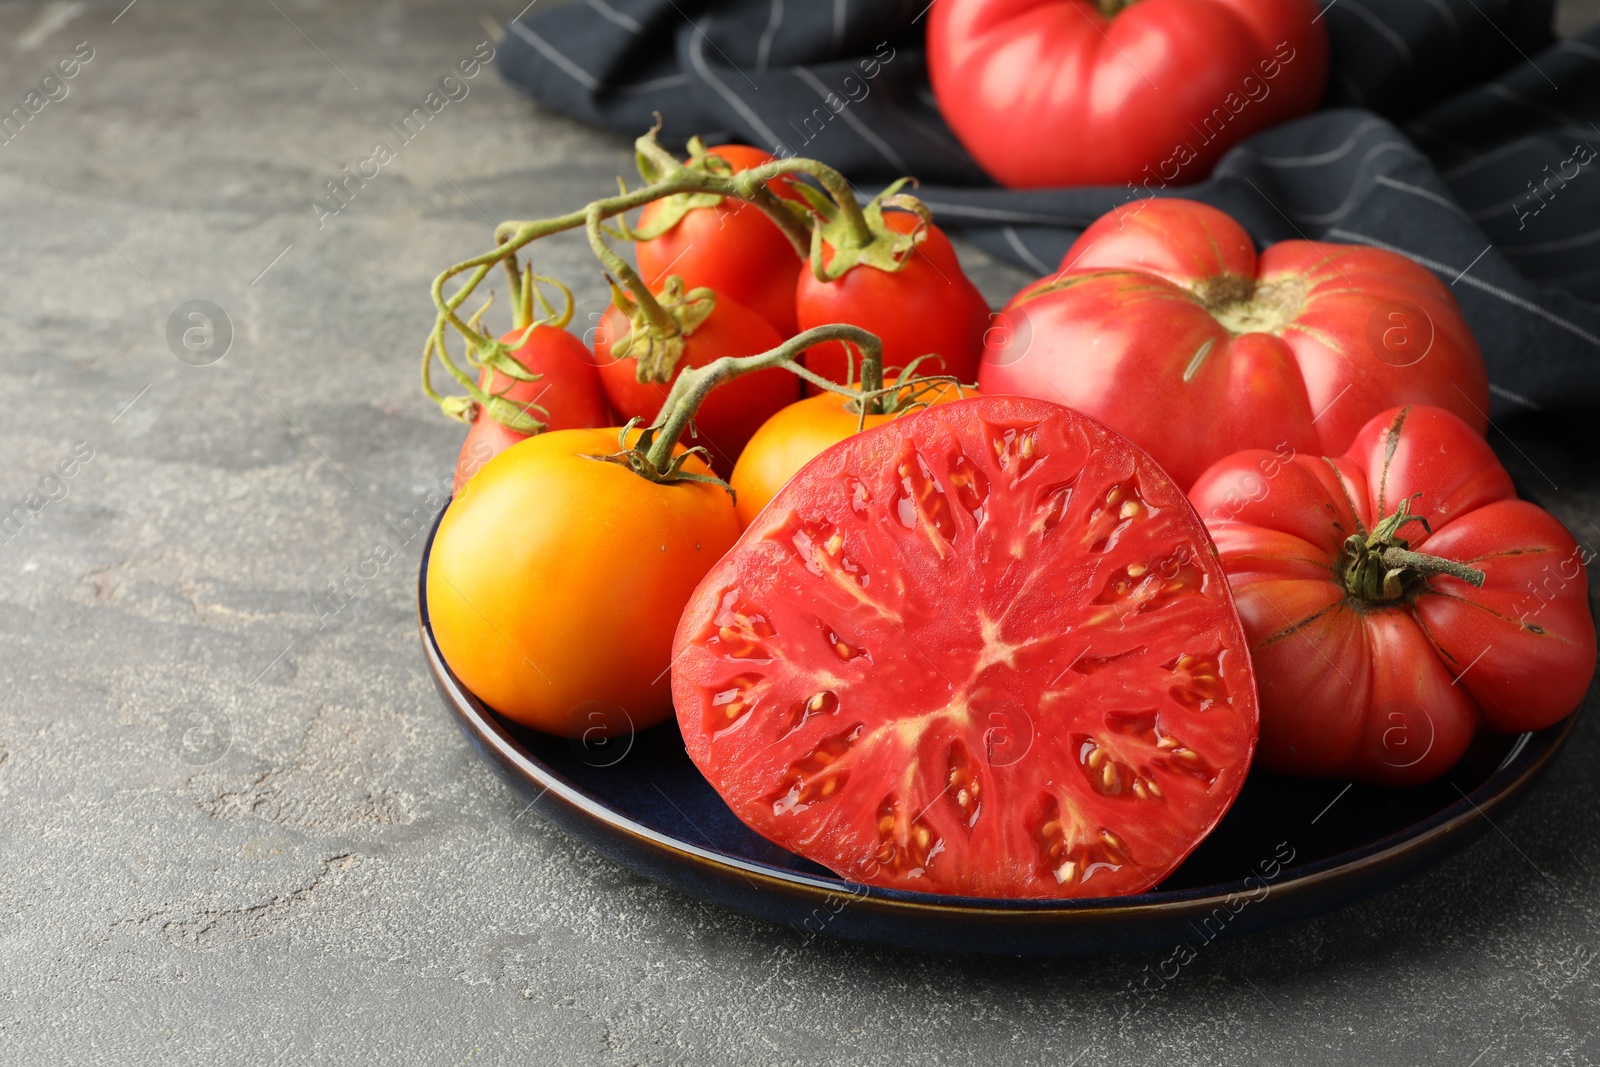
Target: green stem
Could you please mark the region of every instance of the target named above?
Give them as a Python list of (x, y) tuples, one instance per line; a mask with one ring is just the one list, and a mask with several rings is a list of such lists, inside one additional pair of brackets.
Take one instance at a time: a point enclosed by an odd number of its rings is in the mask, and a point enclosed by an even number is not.
[[(764, 183), (775, 177), (796, 173), (805, 174), (815, 178), (831, 196), (847, 221), (851, 237), (861, 245), (869, 244), (875, 238), (872, 229), (856, 197), (854, 186), (840, 172), (815, 160), (794, 157), (755, 167), (733, 176), (733, 180), (765, 189)], [(756, 202), (752, 196), (741, 192), (742, 198)]]
[(586, 222), (586, 230), (590, 246), (610, 274), (619, 280), (641, 308), (655, 338), (665, 339), (677, 336), (681, 331), (677, 320), (662, 307), (634, 268), (613, 251), (605, 241), (601, 227), (602, 217), (600, 209), (604, 202), (599, 200), (588, 207)]
[(657, 471), (666, 471), (670, 466), (675, 448), (707, 395), (723, 382), (745, 374), (781, 366), (823, 389), (860, 399), (866, 392), (826, 380), (799, 364), (795, 358), (812, 345), (835, 341), (854, 344), (863, 354), (863, 382), (867, 379), (869, 366), (877, 381), (881, 383), (881, 343), (876, 336), (858, 327), (841, 324), (831, 324), (804, 331), (768, 352), (743, 357), (722, 357), (698, 368), (688, 368), (679, 373), (652, 427), (656, 431), (646, 454), (646, 462)]
[(1377, 557), (1388, 571), (1404, 569), (1425, 577), (1443, 574), (1451, 576), (1480, 588), (1487, 578), (1484, 572), (1458, 562), (1393, 546), (1378, 550)]
[[(549, 219), (504, 221), (495, 227), (496, 248), (451, 266), (435, 278), (431, 292), (440, 315), (472, 344), (482, 347), (489, 340), (470, 328), (454, 314), (495, 263), (501, 262), (535, 240), (588, 225), (592, 211), (598, 223), (676, 193), (703, 192), (743, 199), (762, 207), (801, 249), (809, 246), (809, 230), (786, 208), (776, 206), (779, 200), (763, 187), (746, 189), (742, 180), (748, 175), (794, 161), (781, 161), (727, 178), (682, 168), (658, 182), (594, 202), (582, 209)], [(442, 289), (452, 278), (469, 271), (473, 272), (456, 294), (446, 301)], [(773, 169), (766, 178), (783, 172)], [(807, 235), (802, 242), (798, 233)]]
[(518, 256), (514, 253), (501, 261), (508, 275), (508, 286), (513, 319), (513, 329), (520, 329), (526, 326), (530, 320), (523, 317), (524, 299), (522, 271), (518, 262)]
[(1485, 573), (1460, 562), (1412, 550), (1400, 531), (1414, 522), (1429, 530), (1426, 518), (1411, 512), (1411, 504), (1418, 494), (1401, 502), (1395, 513), (1381, 517), (1370, 533), (1354, 533), (1346, 539), (1340, 575), (1348, 595), (1369, 603), (1393, 603), (1409, 597), (1435, 575), (1447, 575), (1481, 588), (1486, 579)]
[[(812, 238), (811, 220), (774, 194), (765, 182), (785, 175), (802, 174), (814, 178), (837, 203), (850, 237), (870, 245), (874, 235), (849, 182), (837, 171), (813, 160), (795, 158), (779, 160), (732, 175), (720, 175), (685, 167), (654, 142), (654, 131), (638, 141), (641, 158), (664, 177), (639, 188), (601, 199), (577, 211), (547, 219), (506, 221), (495, 227), (496, 248), (453, 265), (434, 279), (431, 292), (438, 314), (424, 350), (423, 383), (425, 394), (448, 408), (449, 400), (438, 395), (431, 383), (431, 360), (436, 354), (448, 374), (464, 387), (472, 401), (487, 402), (475, 380), (453, 360), (449, 350), (445, 327), (451, 327), (466, 340), (472, 362), (479, 363), (500, 344), (457, 313), (497, 262), (514, 271), (518, 251), (538, 239), (584, 226), (595, 252), (642, 306), (651, 327), (669, 337), (677, 335), (676, 325), (643, 284), (636, 271), (605, 245), (600, 223), (660, 199), (680, 193), (705, 193), (741, 199), (761, 209), (788, 238), (800, 257), (810, 257)], [(874, 381), (881, 390), (881, 372), (864, 359), (863, 384)], [(521, 278), (512, 284), (513, 309), (524, 307)], [(454, 277), (467, 275), (459, 289), (447, 299), (443, 289)], [(832, 385), (799, 367), (798, 374), (825, 387)], [(871, 388), (864, 390), (870, 405), (882, 404)]]

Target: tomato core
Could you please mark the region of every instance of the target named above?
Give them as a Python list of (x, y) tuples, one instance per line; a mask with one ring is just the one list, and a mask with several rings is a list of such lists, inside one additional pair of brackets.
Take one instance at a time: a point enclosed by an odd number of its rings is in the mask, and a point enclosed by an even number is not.
[(1481, 588), (1486, 578), (1483, 572), (1454, 561), (1431, 555), (1410, 551), (1408, 540), (1400, 536), (1400, 531), (1413, 522), (1420, 523), (1426, 531), (1430, 527), (1425, 517), (1410, 513), (1410, 501), (1403, 501), (1397, 511), (1384, 519), (1367, 535), (1353, 534), (1346, 539), (1338, 571), (1348, 596), (1378, 606), (1386, 606), (1410, 597), (1426, 586), (1429, 577), (1447, 574)]
[(1235, 275), (1225, 275), (1206, 280), (1196, 291), (1197, 298), (1214, 319), (1236, 337), (1250, 333), (1266, 333), (1281, 337), (1284, 329), (1299, 316), (1305, 305), (1307, 287), (1304, 279), (1291, 277), (1258, 282), (1254, 279)]

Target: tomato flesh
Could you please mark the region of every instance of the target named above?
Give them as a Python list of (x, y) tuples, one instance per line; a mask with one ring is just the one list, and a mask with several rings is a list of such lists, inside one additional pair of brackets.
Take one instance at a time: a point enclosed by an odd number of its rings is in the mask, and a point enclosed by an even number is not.
[(980, 397), (934, 407), (859, 434), (825, 451), (787, 484), (698, 587), (685, 612), (674, 643), (673, 698), (689, 754), (740, 819), (768, 838), (857, 882), (933, 893), (1029, 898), (1119, 895), (1144, 890), (1166, 877), (1220, 819), (1243, 783), (1257, 732), (1256, 694), (1245, 638), (1208, 536), (1178, 487), (1145, 454), (1100, 423), (1053, 403), (1016, 397)]

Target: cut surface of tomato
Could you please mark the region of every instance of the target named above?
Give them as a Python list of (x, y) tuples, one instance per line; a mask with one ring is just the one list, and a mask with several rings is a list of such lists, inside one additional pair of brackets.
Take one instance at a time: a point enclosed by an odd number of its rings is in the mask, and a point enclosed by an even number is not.
[(1209, 537), (1172, 479), (1126, 439), (1086, 416), (1044, 400), (983, 396), (942, 406), (868, 430), (825, 451), (791, 480), (701, 583), (683, 615), (674, 645), (673, 700), (689, 754), (736, 814), (757, 833), (856, 882), (922, 892), (1012, 898), (1111, 896), (1143, 891), (1164, 879), (1217, 823), (1242, 786), (1257, 733), (1256, 693), (1244, 634)]

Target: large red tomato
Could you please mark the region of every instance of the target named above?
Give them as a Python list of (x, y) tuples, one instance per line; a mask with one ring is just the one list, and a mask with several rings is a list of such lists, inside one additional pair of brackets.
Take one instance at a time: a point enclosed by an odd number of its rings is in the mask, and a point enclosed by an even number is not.
[(1059, 274), (1039, 280), (1014, 297), (991, 330), (978, 382), (985, 394), (1016, 393), (1056, 400), (1099, 418), (1139, 443), (1185, 487), (1213, 462), (1242, 449), (1289, 447), (1297, 452), (1332, 455), (1343, 451), (1373, 415), (1400, 403), (1446, 407), (1482, 433), (1487, 429), (1488, 385), (1480, 351), (1450, 291), (1433, 274), (1406, 257), (1371, 247), (1293, 240), (1272, 245), (1258, 256), (1247, 233), (1224, 212), (1190, 200), (1156, 199), (1122, 205), (1093, 224), (1069, 250)]
[[(795, 295), (800, 331), (836, 322), (856, 325), (878, 336), (883, 344), (882, 357), (885, 368), (903, 368), (924, 355), (938, 355), (917, 366), (920, 374), (948, 374), (970, 384), (977, 371), (990, 314), (986, 301), (962, 270), (954, 248), (942, 231), (913, 212), (891, 210), (883, 213), (883, 221), (890, 230), (905, 234), (920, 233), (915, 245), (905, 253), (899, 270), (890, 271), (861, 262), (834, 280), (820, 280), (812, 269), (801, 270)], [(830, 380), (844, 384), (850, 381), (846, 347), (837, 341), (807, 349), (805, 360), (807, 367)], [(822, 244), (822, 264), (832, 261), (832, 247)], [(853, 369), (860, 371), (859, 355)]]
[(1595, 671), (1596, 635), (1587, 600), (1587, 557), (1556, 518), (1515, 496), (1511, 481), (1488, 446), (1471, 427), (1438, 408), (1412, 407), (1383, 412), (1364, 427), (1346, 454), (1337, 458), (1254, 451), (1227, 458), (1204, 474), (1190, 496), (1215, 538), (1251, 643), (1261, 702), (1261, 765), (1298, 775), (1344, 777), (1385, 784), (1409, 784), (1434, 778), (1456, 762), (1480, 725), (1499, 731), (1532, 731), (1558, 721), (1580, 702)]
[[(785, 338), (797, 332), (794, 291), (803, 261), (787, 237), (759, 208), (741, 200), (719, 200), (715, 204), (699, 203), (705, 195), (683, 194), (645, 205), (638, 229), (653, 236), (637, 243), (636, 251), (642, 279), (655, 292), (671, 273), (682, 278), (687, 288), (707, 287), (737, 300), (766, 318)], [(706, 153), (727, 163), (734, 173), (775, 161), (775, 157), (747, 145), (722, 145)], [(766, 183), (778, 196), (803, 205), (785, 178)]]
[[(766, 419), (798, 397), (797, 379), (787, 370), (772, 368), (734, 378), (713, 390), (702, 404), (694, 422), (696, 435), (683, 441), (688, 446), (705, 446), (718, 473), (727, 477), (746, 442)], [(684, 367), (700, 367), (722, 356), (748, 356), (780, 346), (783, 340), (764, 318), (728, 297), (717, 294), (712, 312), (689, 332), (673, 380)], [(639, 382), (637, 359), (631, 356), (617, 358), (612, 350), (631, 332), (630, 320), (614, 303), (606, 310), (595, 333), (594, 343), (602, 386), (613, 407), (624, 421), (638, 417), (647, 424), (654, 419), (666, 398), (672, 382)]]
[(942, 112), (966, 148), (991, 175), (1010, 187), (1142, 184), (1151, 189), (1203, 179), (1224, 151), (1254, 133), (1315, 109), (1321, 97), (1328, 70), (1328, 42), (1312, 0), (941, 0), (932, 5), (928, 34), (929, 73)]
[[(502, 396), (544, 423), (547, 430), (603, 427), (610, 421), (600, 383), (590, 352), (583, 342), (564, 329), (544, 323), (525, 330), (514, 330), (502, 337), (501, 342), (514, 348), (510, 356), (528, 371), (541, 376), (533, 381), (521, 381), (485, 367), (480, 374), (479, 387), (492, 396)], [(493, 457), (529, 435), (505, 425), (481, 408), (460, 451), (452, 492), (457, 494), (468, 479)]]
[(1114, 895), (1141, 891), (1164, 879), (1223, 816), (1244, 780), (1256, 732), (1256, 698), (1244, 637), (1216, 556), (1198, 519), (1172, 480), (1127, 440), (1077, 412), (1033, 399), (983, 397), (943, 404), (856, 435), (822, 453), (789, 482), (702, 581), (685, 611), (674, 642), (673, 695), (688, 754), (741, 819), (762, 835), (857, 882), (933, 893), (1026, 898)]

